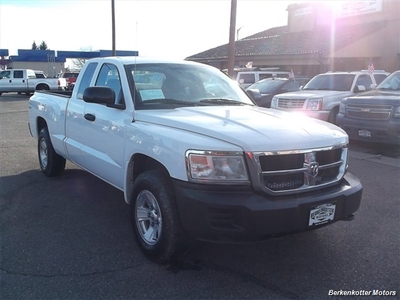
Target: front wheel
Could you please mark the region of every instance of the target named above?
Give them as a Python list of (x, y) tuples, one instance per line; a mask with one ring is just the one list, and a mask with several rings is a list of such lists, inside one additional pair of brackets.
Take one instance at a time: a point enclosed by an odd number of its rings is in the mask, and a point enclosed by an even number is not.
[(40, 130), (38, 140), (38, 155), (40, 167), (42, 171), (46, 176), (50, 177), (58, 175), (65, 169), (66, 159), (56, 153), (51, 142), (48, 130), (46, 127)]
[(181, 228), (173, 190), (170, 182), (168, 176), (159, 171), (151, 170), (143, 173), (138, 176), (134, 183), (132, 197), (130, 202), (131, 218), (135, 239), (139, 247), (144, 254), (151, 259), (159, 263), (166, 263), (171, 261), (178, 253), (182, 249), (183, 241), (183, 234)]

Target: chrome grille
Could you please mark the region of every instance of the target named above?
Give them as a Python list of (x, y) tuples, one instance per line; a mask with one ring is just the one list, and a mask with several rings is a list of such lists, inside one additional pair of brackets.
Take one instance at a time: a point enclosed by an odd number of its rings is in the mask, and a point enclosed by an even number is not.
[(305, 102), (305, 99), (293, 99), (279, 98), (278, 101), (278, 106), (279, 108), (288, 109), (302, 109)]
[(270, 193), (291, 193), (305, 191), (315, 188), (332, 184), (340, 180), (344, 174), (346, 169), (347, 153), (347, 147), (343, 145), (338, 146), (307, 151), (275, 152), (255, 153), (255, 156), (258, 161), (261, 187)]
[(358, 104), (347, 104), (346, 109), (347, 107), (346, 115), (350, 118), (362, 119), (377, 120), (388, 120), (393, 110), (393, 106), (389, 105), (378, 105)]

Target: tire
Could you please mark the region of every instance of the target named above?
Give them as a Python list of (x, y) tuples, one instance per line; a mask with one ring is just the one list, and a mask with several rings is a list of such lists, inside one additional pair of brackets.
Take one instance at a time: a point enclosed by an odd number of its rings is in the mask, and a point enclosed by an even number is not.
[(41, 170), (46, 176), (51, 177), (56, 176), (62, 173), (65, 168), (66, 160), (55, 152), (49, 136), (48, 129), (45, 127), (40, 130), (38, 140), (38, 157)]
[(183, 249), (184, 236), (181, 227), (173, 189), (168, 177), (158, 170), (152, 170), (141, 173), (134, 182), (132, 197), (130, 203), (131, 221), (133, 228), (135, 239), (141, 251), (149, 258), (157, 263), (164, 264), (172, 261)]

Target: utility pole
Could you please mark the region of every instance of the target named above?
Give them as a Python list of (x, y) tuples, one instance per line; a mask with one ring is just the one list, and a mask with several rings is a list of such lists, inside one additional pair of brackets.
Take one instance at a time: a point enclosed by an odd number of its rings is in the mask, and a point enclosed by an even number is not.
[(234, 66), (235, 62), (235, 34), (236, 14), (237, 0), (231, 0), (231, 8), (230, 29), (229, 41), (228, 56), (228, 74), (233, 77)]
[(115, 0), (111, 0), (112, 22), (112, 56), (116, 56), (116, 44), (115, 39), (116, 41), (115, 34)]

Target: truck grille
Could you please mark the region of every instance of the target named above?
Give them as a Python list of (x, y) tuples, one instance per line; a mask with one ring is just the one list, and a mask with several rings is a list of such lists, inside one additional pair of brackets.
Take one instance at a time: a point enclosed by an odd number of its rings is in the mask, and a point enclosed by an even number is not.
[(362, 119), (377, 120), (388, 120), (393, 110), (393, 106), (389, 105), (379, 105), (357, 104), (347, 104), (346, 109), (347, 107), (347, 110), (346, 115), (350, 118)]
[(332, 184), (340, 180), (344, 174), (346, 169), (347, 153), (347, 147), (342, 145), (340, 146), (308, 151), (292, 151), (289, 153), (284, 152), (266, 153), (256, 153), (255, 155), (259, 163), (261, 187), (270, 193), (291, 193), (304, 191), (323, 186)]
[(305, 99), (293, 99), (279, 98), (278, 101), (278, 107), (284, 109), (302, 109), (305, 102)]

